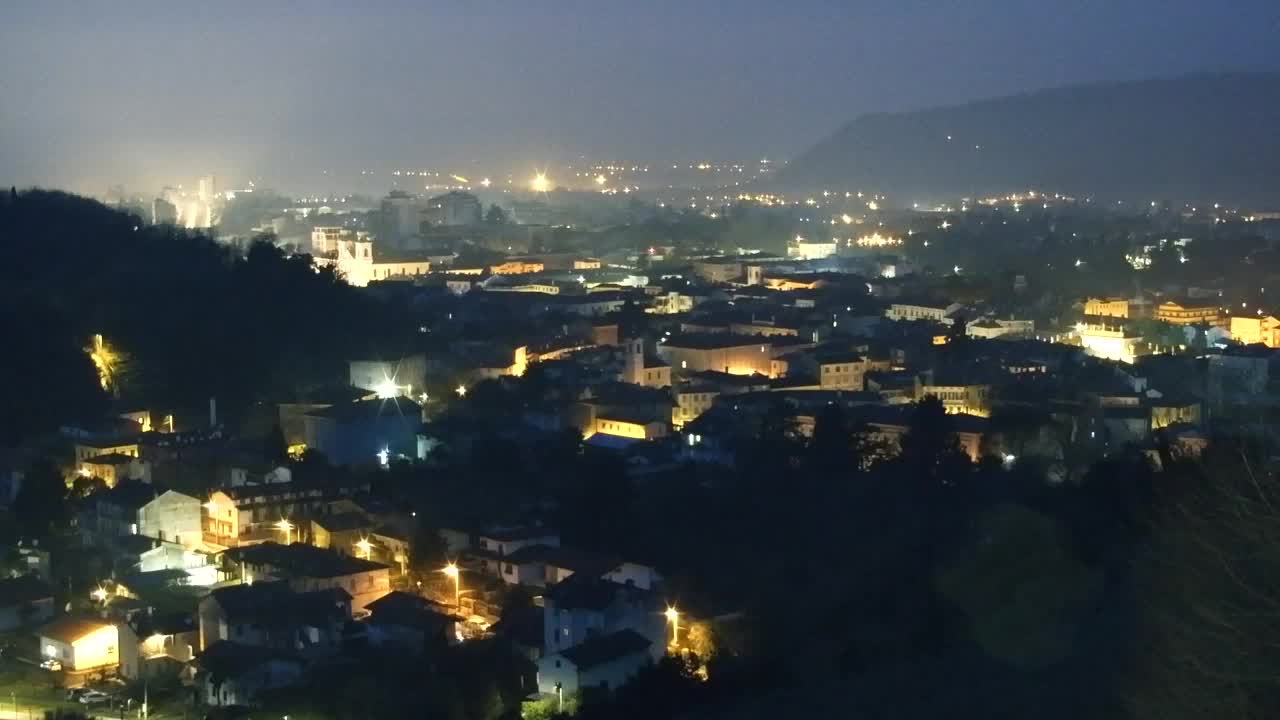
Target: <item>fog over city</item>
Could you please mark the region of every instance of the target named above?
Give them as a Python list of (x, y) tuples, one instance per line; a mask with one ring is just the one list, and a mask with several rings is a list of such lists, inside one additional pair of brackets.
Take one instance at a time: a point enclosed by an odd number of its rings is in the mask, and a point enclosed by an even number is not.
[(148, 2), (87, 3), (18, 1), (6, 4), (0, 39), (0, 179), (100, 193), (113, 183), (146, 192), (212, 172), (232, 188), (252, 180), (291, 192), (343, 192), (355, 189), (362, 169), (384, 173), (402, 166), (516, 174), (577, 158), (640, 163), (741, 161), (793, 157), (860, 114), (923, 108), (1070, 84), (1137, 79), (1208, 71), (1280, 69), (1274, 41), (1280, 7), (1265, 0), (1240, 0), (1220, 8), (1189, 0), (1152, 4), (1090, 0), (1068, 3), (843, 1), (742, 2), (574, 0), (541, 3), (404, 1), (271, 3), (243, 0), (202, 3)]

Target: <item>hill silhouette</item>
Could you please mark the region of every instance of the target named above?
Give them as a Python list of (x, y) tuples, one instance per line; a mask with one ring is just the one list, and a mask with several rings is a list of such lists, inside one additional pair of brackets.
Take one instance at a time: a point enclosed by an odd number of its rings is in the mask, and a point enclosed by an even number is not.
[(1280, 73), (1235, 73), (1067, 87), (913, 112), (863, 115), (801, 155), (779, 172), (772, 184), (788, 190), (857, 189), (887, 193), (900, 202), (1025, 189), (1036, 189), (1112, 199), (1246, 202), (1275, 202), (1280, 181)]

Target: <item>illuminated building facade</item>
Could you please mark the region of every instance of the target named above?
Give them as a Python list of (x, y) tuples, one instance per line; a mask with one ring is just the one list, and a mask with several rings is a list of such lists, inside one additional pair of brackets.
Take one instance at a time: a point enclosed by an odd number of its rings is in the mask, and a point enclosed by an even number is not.
[(1232, 339), (1244, 344), (1262, 344), (1272, 348), (1280, 347), (1280, 320), (1271, 315), (1253, 317), (1232, 317), (1230, 321), (1230, 332)]
[(727, 333), (699, 333), (669, 338), (658, 346), (658, 354), (671, 366), (673, 374), (682, 375), (709, 370), (741, 375), (760, 374), (768, 376), (772, 370), (772, 344), (755, 338)]
[(1207, 323), (1212, 325), (1220, 322), (1221, 315), (1219, 307), (1215, 304), (1186, 304), (1169, 301), (1156, 306), (1155, 319), (1173, 324), (1188, 325)]

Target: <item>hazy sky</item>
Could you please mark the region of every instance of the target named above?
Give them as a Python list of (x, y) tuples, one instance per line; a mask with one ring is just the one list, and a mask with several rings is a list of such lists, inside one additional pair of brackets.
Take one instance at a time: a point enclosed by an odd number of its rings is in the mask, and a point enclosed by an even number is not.
[(100, 194), (111, 181), (146, 191), (212, 171), (232, 184), (254, 176), (283, 188), (314, 187), (326, 167), (346, 176), (360, 168), (502, 166), (518, 169), (578, 154), (641, 161), (742, 159), (793, 155), (859, 113), (924, 107), (1077, 82), (1129, 79), (1221, 69), (1280, 70), (1280, 1), (972, 0), (722, 0), (491, 0), (218, 0), (211, 2), (120, 0), (5, 0), (0, 7), (0, 181), (63, 186)]

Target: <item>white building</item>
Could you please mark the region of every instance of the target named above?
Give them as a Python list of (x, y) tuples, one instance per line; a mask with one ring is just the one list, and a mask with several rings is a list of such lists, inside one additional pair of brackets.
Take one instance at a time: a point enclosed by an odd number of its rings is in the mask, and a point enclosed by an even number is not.
[(137, 534), (181, 545), (188, 548), (201, 546), (203, 542), (201, 503), (199, 499), (169, 489), (138, 509), (137, 520)]
[(1142, 341), (1141, 337), (1131, 334), (1124, 328), (1114, 328), (1098, 325), (1089, 325), (1081, 323), (1076, 329), (1082, 348), (1091, 356), (1132, 364), (1136, 356), (1138, 344)]
[(482, 213), (480, 200), (473, 194), (460, 191), (452, 191), (447, 193), (430, 198), (423, 213), (424, 219), (433, 225), (440, 226), (460, 226), (475, 225), (480, 224)]
[(576, 646), (542, 658), (538, 662), (538, 691), (550, 695), (575, 693), (587, 688), (611, 691), (623, 685), (654, 661), (650, 652), (653, 641), (632, 630), (626, 629), (620, 631), (595, 637)]
[(806, 240), (798, 235), (788, 247), (788, 256), (800, 260), (813, 260), (824, 259), (836, 254), (838, 245), (834, 242), (816, 242)]
[(79, 671), (89, 669), (114, 667), (119, 663), (118, 642), (118, 632), (116, 626), (94, 619), (63, 617), (39, 631), (40, 653), (43, 658), (55, 660), (61, 663), (64, 669)]
[(329, 258), (321, 258), (316, 261), (318, 266), (332, 266), (340, 273), (348, 284), (358, 287), (363, 287), (376, 280), (386, 280), (396, 278), (412, 278), (426, 275), (430, 270), (430, 261), (414, 260), (390, 262), (375, 262), (372, 239), (362, 233), (358, 233), (355, 239), (342, 238), (337, 242), (336, 256)]
[(903, 303), (892, 303), (885, 312), (885, 316), (889, 319), (894, 320), (916, 321), (923, 320), (947, 324), (951, 324), (951, 317), (956, 312), (963, 309), (963, 305), (952, 303), (944, 306), (940, 303), (929, 304)]

